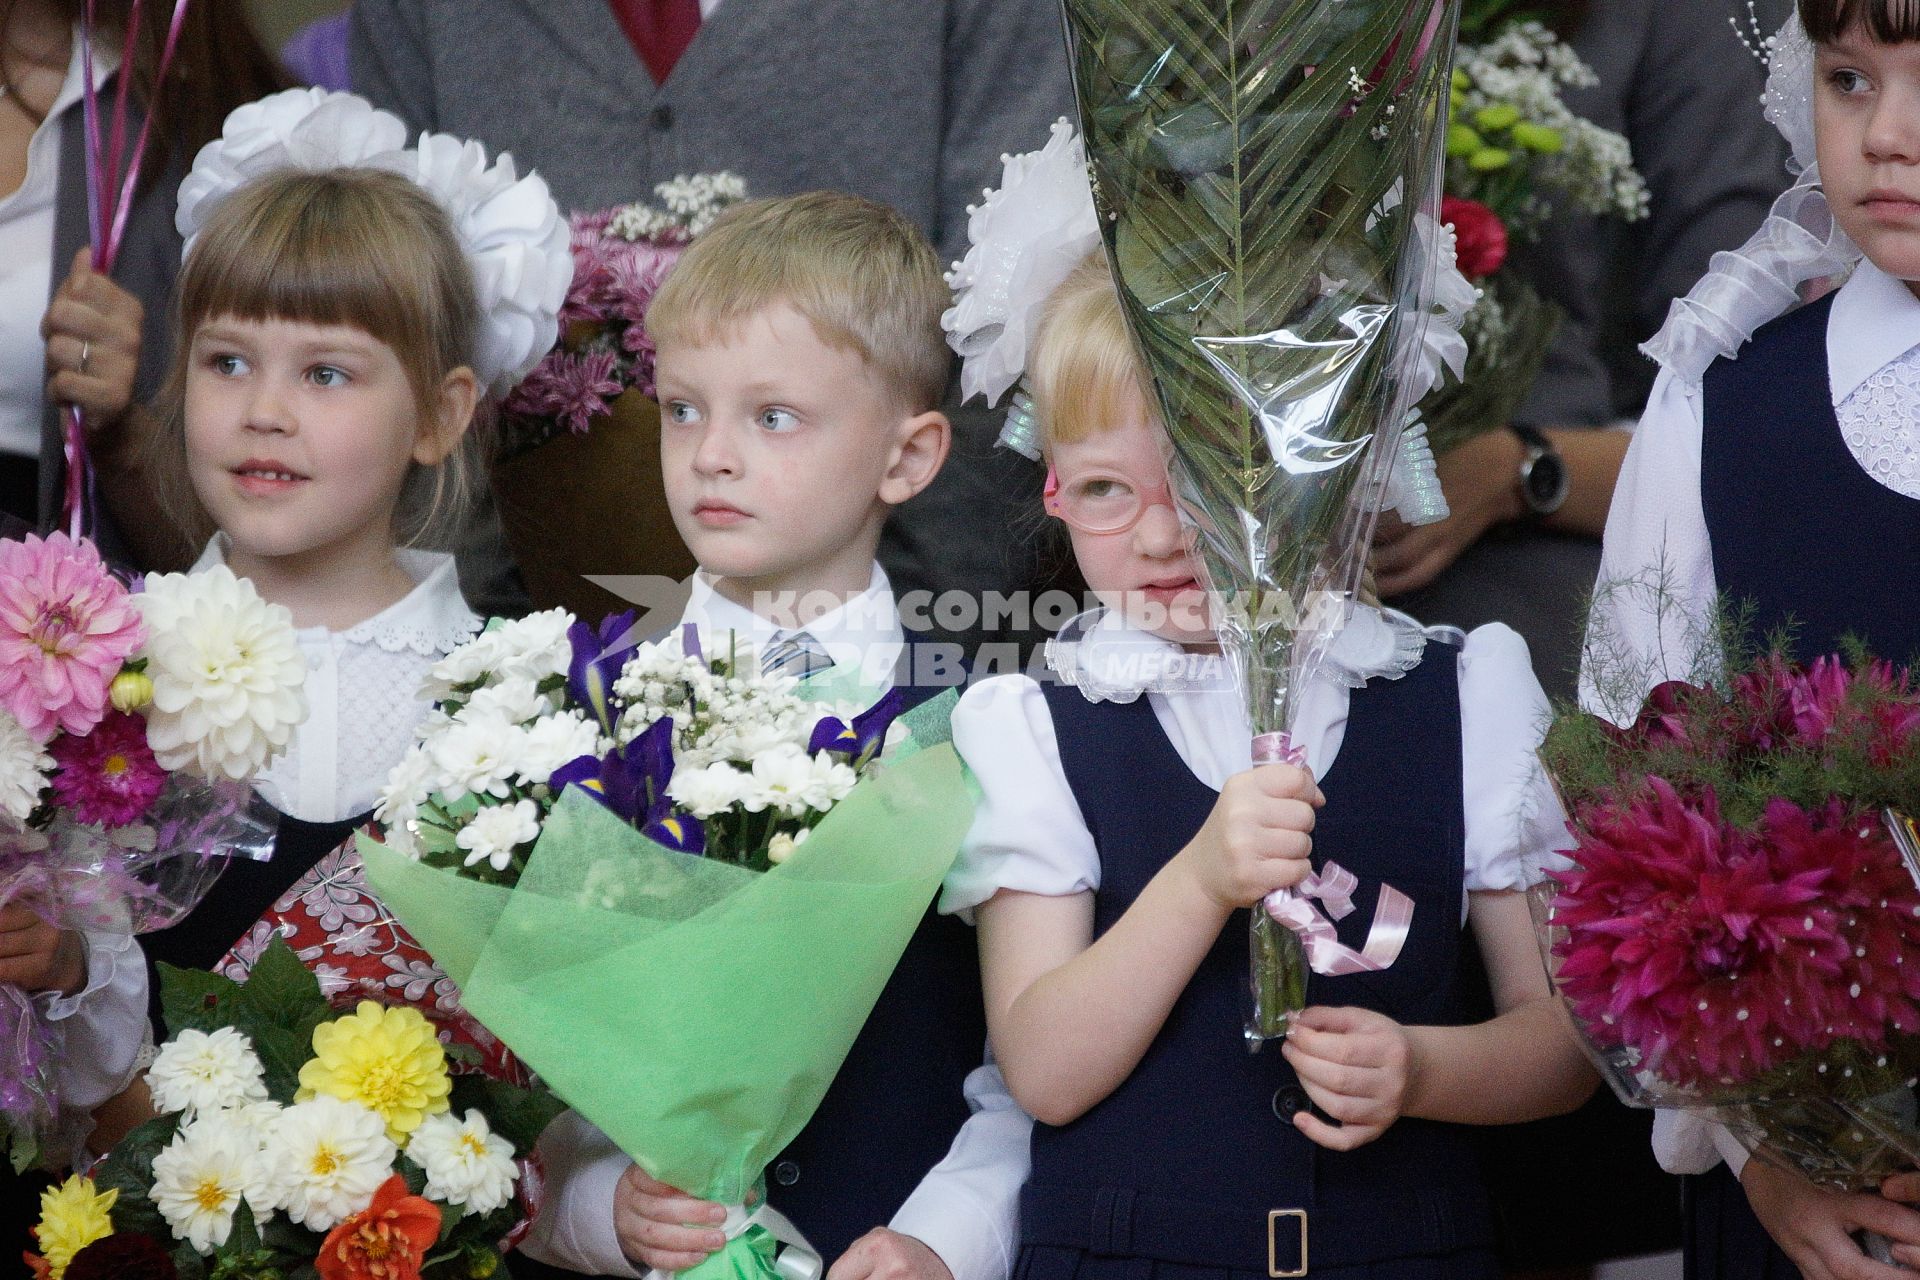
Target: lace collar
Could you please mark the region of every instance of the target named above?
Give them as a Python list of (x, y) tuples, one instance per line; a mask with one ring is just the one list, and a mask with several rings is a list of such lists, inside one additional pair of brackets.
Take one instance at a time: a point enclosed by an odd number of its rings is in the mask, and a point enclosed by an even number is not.
[[(1234, 688), (1233, 672), (1222, 654), (1188, 651), (1173, 643), (1128, 625), (1116, 612), (1098, 608), (1072, 619), (1045, 646), (1046, 665), (1060, 679), (1079, 688), (1090, 701), (1134, 702), (1142, 693), (1198, 692)], [(1356, 604), (1348, 622), (1330, 646), (1314, 678), (1357, 689), (1373, 678), (1399, 679), (1420, 663), (1428, 638), (1453, 639), (1460, 634), (1453, 628), (1425, 628), (1405, 613)]]
[[(473, 637), (482, 624), (462, 596), (454, 557), (444, 553), (404, 549), (395, 552), (399, 565), (416, 584), (406, 596), (382, 611), (345, 630), (335, 632), (319, 626), (300, 629), (295, 635), (304, 644), (333, 641), (375, 647), (387, 652), (408, 652), (432, 658), (444, 655)], [(227, 535), (216, 534), (193, 567), (195, 571), (226, 563)]]
[(1920, 301), (1904, 281), (1894, 278), (1864, 259), (1835, 296), (1826, 339), (1832, 403), (1838, 407), (1875, 374), (1920, 344)]

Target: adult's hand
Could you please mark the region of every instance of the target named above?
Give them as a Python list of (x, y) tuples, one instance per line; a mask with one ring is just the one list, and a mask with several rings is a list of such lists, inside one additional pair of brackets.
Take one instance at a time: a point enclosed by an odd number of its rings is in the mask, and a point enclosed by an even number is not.
[(1438, 476), (1451, 513), (1442, 522), (1412, 527), (1391, 512), (1380, 519), (1372, 551), (1372, 567), (1381, 597), (1395, 596), (1427, 585), (1494, 526), (1522, 515), (1525, 510), (1517, 483), (1524, 453), (1518, 437), (1506, 430), (1492, 430), (1465, 441), (1437, 459)]
[(139, 299), (91, 266), (90, 251), (84, 248), (77, 253), (69, 274), (56, 292), (40, 326), (46, 347), (47, 398), (55, 402), (79, 406), (96, 441), (117, 442), (133, 405), (135, 380), (140, 357), (144, 311)]

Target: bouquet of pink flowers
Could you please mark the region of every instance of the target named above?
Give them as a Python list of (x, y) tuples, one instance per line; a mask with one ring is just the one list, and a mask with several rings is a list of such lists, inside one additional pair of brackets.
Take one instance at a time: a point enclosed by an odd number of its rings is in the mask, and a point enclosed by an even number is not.
[(1753, 1150), (1829, 1186), (1858, 1189), (1920, 1163), (1920, 1119), (1913, 1090), (1920, 1073), (1920, 967), (1904, 960), (1920, 953), (1920, 868), (1909, 814), (1920, 801), (1920, 693), (1910, 672), (1857, 655), (1794, 666), (1774, 652), (1708, 689), (1675, 682), (1656, 687), (1636, 723), (1624, 730), (1589, 715), (1563, 717), (1544, 750), (1571, 814), (1572, 865), (1539, 890), (1535, 905), (1555, 981), (1603, 1072), (1626, 1101), (1647, 1105), (1708, 1108)]
[[(231, 856), (268, 857), (275, 826), (255, 809), (248, 781), (285, 745), (304, 712), (305, 666), (286, 609), (268, 605), (228, 570), (149, 576), (136, 593), (111, 574), (91, 543), (59, 534), (0, 540), (0, 903), (25, 902), (63, 929), (141, 933), (171, 925), (192, 908)], [(16, 1050), (0, 1056), (0, 1128), (18, 1166), (33, 1160), (59, 1107), (49, 1071), (58, 1038), (30, 998), (16, 988), (0, 986), (0, 1040)]]
[(631, 391), (647, 401), (653, 398), (653, 348), (644, 324), (646, 311), (666, 275), (690, 241), (724, 209), (746, 198), (743, 181), (724, 172), (677, 178), (654, 188), (661, 205), (641, 203), (571, 215), (574, 278), (560, 313), (561, 341), (505, 401), (508, 454), (525, 451), (563, 432), (585, 434), (594, 418), (610, 413), (614, 402)]

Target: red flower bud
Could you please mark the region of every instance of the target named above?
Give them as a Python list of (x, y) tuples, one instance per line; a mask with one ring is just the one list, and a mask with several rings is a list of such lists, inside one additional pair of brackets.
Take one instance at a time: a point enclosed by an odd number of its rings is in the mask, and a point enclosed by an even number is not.
[(1448, 196), (1442, 200), (1441, 219), (1455, 231), (1458, 269), (1470, 279), (1479, 279), (1494, 273), (1505, 263), (1509, 248), (1508, 232), (1498, 215), (1486, 205), (1470, 199)]

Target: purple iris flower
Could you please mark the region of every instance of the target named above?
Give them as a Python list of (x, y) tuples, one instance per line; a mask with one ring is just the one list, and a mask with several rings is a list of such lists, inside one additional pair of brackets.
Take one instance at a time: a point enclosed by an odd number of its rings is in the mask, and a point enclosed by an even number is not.
[(574, 700), (589, 707), (604, 730), (612, 733), (610, 702), (612, 686), (630, 655), (640, 642), (636, 630), (637, 612), (627, 611), (602, 620), (597, 629), (585, 621), (576, 621), (569, 629), (568, 636), (572, 652), (567, 681), (568, 692)]
[(893, 722), (905, 708), (905, 695), (899, 687), (893, 687), (867, 710), (855, 716), (850, 724), (830, 715), (818, 722), (809, 741), (808, 752), (814, 754), (824, 750), (846, 755), (859, 762), (877, 755)]
[(630, 742), (604, 756), (580, 756), (553, 774), (549, 784), (557, 791), (571, 785), (578, 786), (646, 836), (673, 850), (695, 854), (704, 852), (704, 828), (698, 820), (675, 813), (666, 789), (673, 773), (672, 720), (664, 717)]

